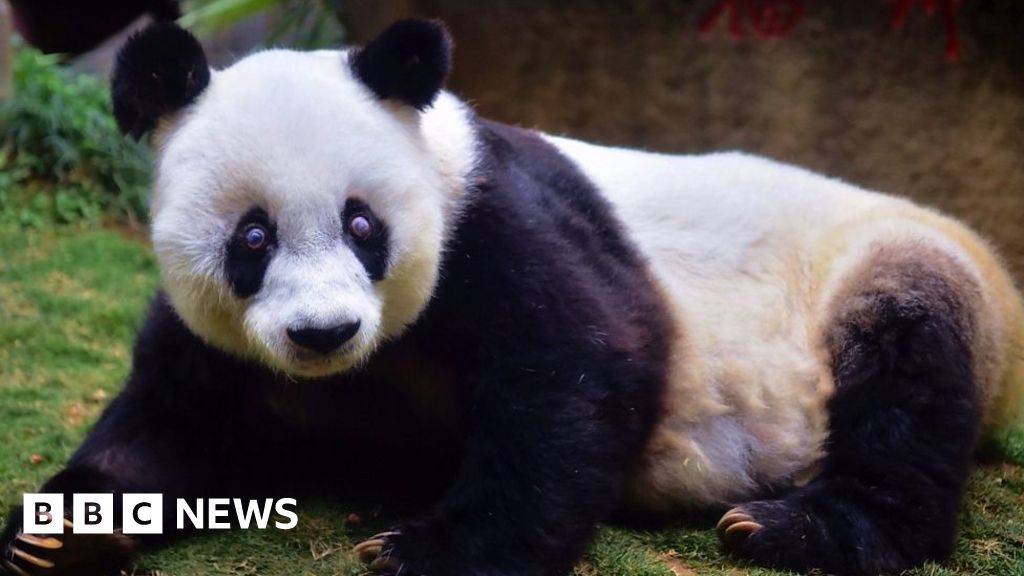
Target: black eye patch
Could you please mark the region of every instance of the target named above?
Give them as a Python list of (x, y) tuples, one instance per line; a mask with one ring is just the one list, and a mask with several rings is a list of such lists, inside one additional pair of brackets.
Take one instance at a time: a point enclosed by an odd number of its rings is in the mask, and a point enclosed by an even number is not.
[(226, 247), (225, 270), (230, 287), (237, 296), (245, 298), (257, 293), (261, 287), (265, 273), (277, 246), (276, 229), (266, 212), (260, 208), (253, 208), (240, 219)]
[[(389, 231), (385, 223), (376, 216), (365, 202), (350, 197), (346, 202), (342, 216), (344, 235), (346, 242), (363, 266), (371, 280), (376, 281), (382, 280), (385, 276), (387, 266), (389, 242)], [(364, 231), (369, 224), (369, 231), (365, 234), (359, 234)]]

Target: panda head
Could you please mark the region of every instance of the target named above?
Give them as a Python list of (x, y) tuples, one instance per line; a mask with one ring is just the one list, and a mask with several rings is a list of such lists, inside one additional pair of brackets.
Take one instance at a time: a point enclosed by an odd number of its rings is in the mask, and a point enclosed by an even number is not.
[(256, 53), (221, 71), (210, 71), (200, 44), (187, 32), (175, 26), (154, 26), (132, 37), (120, 51), (111, 83), (115, 116), (122, 131), (137, 137), (151, 131), (158, 165), (151, 206), (152, 236), (166, 292), (186, 325), (209, 344), (296, 377), (317, 377), (342, 372), (360, 363), (382, 342), (401, 333), (425, 307), (437, 279), (450, 194), (420, 132), (421, 116), (441, 90), (449, 69), (451, 43), (443, 25), (427, 21), (401, 21), (361, 49), (302, 53), (277, 49)]

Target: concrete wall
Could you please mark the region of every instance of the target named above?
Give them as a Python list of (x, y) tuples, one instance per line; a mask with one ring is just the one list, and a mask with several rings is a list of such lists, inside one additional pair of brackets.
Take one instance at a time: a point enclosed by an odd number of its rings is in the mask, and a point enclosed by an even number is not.
[[(1024, 3), (1019, 0), (962, 0), (954, 14), (961, 47), (959, 62), (949, 63), (944, 52), (947, 36), (941, 0), (936, 14), (926, 15), (919, 0), (912, 5), (902, 32), (891, 29), (894, 10), (905, 0), (774, 0), (781, 8), (802, 4), (804, 15), (787, 38), (764, 40), (753, 37), (750, 15), (741, 15), (742, 41), (732, 39), (726, 13), (706, 38), (696, 33), (700, 23), (722, 0), (555, 1), (347, 0), (348, 27), (355, 41), (365, 40), (399, 15), (442, 17), (449, 25), (457, 43), (452, 88), (473, 101), (484, 116), (603, 142), (666, 151), (693, 152), (737, 148), (804, 165), (873, 188), (909, 196), (966, 219), (999, 246), (1019, 279), (1024, 280)], [(735, 0), (736, 5), (765, 3), (761, 0)]]

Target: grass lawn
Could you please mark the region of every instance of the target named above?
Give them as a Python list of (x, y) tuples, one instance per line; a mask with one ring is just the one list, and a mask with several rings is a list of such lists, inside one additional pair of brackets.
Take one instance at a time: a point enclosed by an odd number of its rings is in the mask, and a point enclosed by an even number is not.
[[(19, 503), (22, 492), (31, 492), (58, 470), (127, 375), (133, 333), (156, 283), (155, 264), (146, 242), (114, 231), (90, 228), (31, 231), (0, 227), (0, 515)], [(256, 575), (320, 576), (364, 573), (348, 552), (354, 543), (388, 524), (389, 519), (373, 518), (373, 504), (307, 503), (300, 507), (300, 523), (295, 531), (238, 531), (197, 538), (140, 560), (135, 574), (155, 576)], [(911, 575), (1024, 575), (1024, 447), (1024, 430), (1015, 430), (996, 445), (972, 479), (964, 511), (957, 554), (948, 566), (927, 566)], [(777, 572), (746, 568), (722, 557), (709, 523), (699, 528), (676, 526), (652, 532), (607, 528), (577, 571), (580, 576), (701, 575), (771, 575)], [(359, 526), (347, 526), (344, 519), (354, 511), (365, 520)]]

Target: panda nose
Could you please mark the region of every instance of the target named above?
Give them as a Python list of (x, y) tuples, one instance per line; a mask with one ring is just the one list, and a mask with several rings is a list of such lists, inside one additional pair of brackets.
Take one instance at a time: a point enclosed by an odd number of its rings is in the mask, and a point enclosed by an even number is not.
[(313, 328), (287, 329), (288, 336), (297, 346), (325, 355), (335, 350), (348, 341), (358, 332), (360, 325), (360, 320), (326, 328)]

